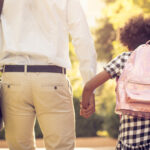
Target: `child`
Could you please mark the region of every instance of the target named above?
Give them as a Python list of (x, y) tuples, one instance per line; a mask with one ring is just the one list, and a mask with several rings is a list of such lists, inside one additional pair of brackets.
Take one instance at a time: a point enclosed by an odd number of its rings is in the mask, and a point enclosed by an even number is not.
[[(130, 19), (129, 21), (120, 31), (120, 39), (123, 44), (128, 47), (129, 51), (130, 52), (125, 52), (120, 55), (111, 61), (104, 67), (104, 71), (103, 71), (98, 74), (85, 85), (82, 96), (81, 111), (81, 115), (85, 117), (86, 118), (90, 116), (91, 114), (89, 107), (90, 103), (90, 98), (96, 88), (101, 85), (109, 79), (112, 78), (118, 78), (122, 72), (123, 69), (128, 58), (134, 49), (135, 49), (140, 45), (146, 43), (149, 39), (150, 41), (150, 19), (145, 19), (141, 16), (140, 16)], [(120, 122), (118, 141), (117, 145), (116, 150), (149, 150), (150, 148), (150, 119), (142, 118), (135, 117), (126, 115), (122, 115)]]

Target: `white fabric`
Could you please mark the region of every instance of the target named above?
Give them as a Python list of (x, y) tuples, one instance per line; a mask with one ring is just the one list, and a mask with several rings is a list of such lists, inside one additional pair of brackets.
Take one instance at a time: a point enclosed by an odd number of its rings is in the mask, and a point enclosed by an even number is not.
[(69, 40), (68, 35), (70, 33), (72, 37), (75, 48), (76, 53), (78, 58), (80, 62), (80, 70), (85, 83), (87, 81), (96, 74), (96, 54), (93, 42), (86, 20), (85, 16), (78, 0), (29, 0), (31, 1), (23, 0), (5, 0), (1, 17), (1, 21), (0, 34), (1, 32), (0, 41), (0, 64), (30, 64), (34, 65), (39, 64), (53, 64), (67, 68), (71, 68), (71, 65), (69, 57), (69, 49), (68, 45)]

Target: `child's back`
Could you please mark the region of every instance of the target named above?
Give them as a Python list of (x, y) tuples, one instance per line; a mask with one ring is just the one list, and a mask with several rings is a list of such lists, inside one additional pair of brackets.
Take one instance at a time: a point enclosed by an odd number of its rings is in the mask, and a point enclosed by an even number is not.
[[(128, 115), (122, 115), (120, 122), (119, 135), (118, 139), (117, 150), (137, 150), (141, 149), (146, 150), (150, 149), (150, 119), (143, 118), (130, 116)], [(150, 39), (150, 19), (144, 19), (143, 17), (139, 16), (139, 17), (131, 19), (125, 26), (125, 27), (121, 29), (120, 33), (120, 38), (122, 43), (126, 46), (128, 46), (128, 49), (132, 51), (138, 47), (139, 45), (144, 44)], [(116, 59), (112, 61), (107, 65), (105, 66), (105, 70), (110, 73), (112, 77), (116, 77), (121, 75), (122, 72), (121, 72), (124, 67), (127, 61), (123, 61), (128, 59), (132, 52), (128, 52), (130, 53), (124, 53), (116, 58)], [(120, 67), (116, 67), (119, 66), (120, 64)]]
[(149, 41), (145, 44), (143, 44), (136, 48), (129, 58), (122, 73), (117, 82), (116, 93), (117, 103), (116, 108), (116, 112), (120, 114), (121, 113), (125, 114), (139, 117), (150, 118), (150, 65), (149, 61), (150, 55), (150, 48)]
[[(119, 134), (118, 139), (117, 150), (137, 150), (142, 147), (144, 150), (148, 150), (148, 148), (146, 149), (144, 149), (144, 147), (148, 147), (148, 145), (150, 149), (150, 119), (147, 119), (134, 117), (127, 115), (122, 115), (121, 118), (120, 123)], [(104, 68), (111, 76), (113, 78), (117, 77), (118, 78), (122, 72), (125, 65), (128, 59), (131, 54), (131, 52), (124, 52), (106, 65)]]

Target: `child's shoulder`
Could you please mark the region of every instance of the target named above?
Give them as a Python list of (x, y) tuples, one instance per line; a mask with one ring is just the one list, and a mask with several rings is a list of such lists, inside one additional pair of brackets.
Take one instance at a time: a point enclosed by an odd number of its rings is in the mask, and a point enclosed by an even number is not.
[(129, 52), (123, 52), (119, 55), (115, 58), (118, 58), (129, 57), (130, 56), (132, 52), (131, 51)]
[(108, 72), (111, 76), (113, 78), (117, 76), (117, 77), (120, 76), (121, 73), (125, 65), (125, 64), (127, 61), (132, 52), (124, 52), (122, 53), (113, 59), (104, 66), (104, 70)]
[(117, 56), (108, 63), (110, 64), (111, 63), (115, 64), (113, 63), (123, 63), (127, 61), (132, 52), (125, 52), (121, 53), (121, 54)]

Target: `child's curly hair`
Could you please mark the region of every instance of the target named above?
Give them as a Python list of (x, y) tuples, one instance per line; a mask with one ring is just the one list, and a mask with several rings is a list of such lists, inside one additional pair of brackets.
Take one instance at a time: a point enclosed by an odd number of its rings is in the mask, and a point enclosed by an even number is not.
[(141, 14), (140, 16), (131, 18), (125, 25), (124, 27), (120, 29), (120, 40), (123, 44), (123, 45), (128, 47), (129, 50), (133, 50), (137, 48), (139, 45), (144, 44), (149, 40), (150, 40), (150, 18), (144, 19), (144, 18)]

